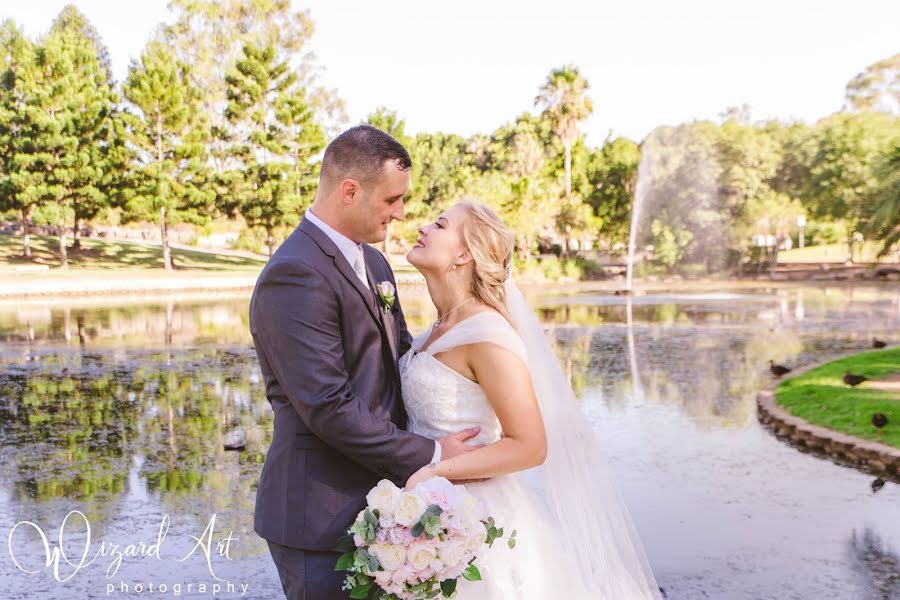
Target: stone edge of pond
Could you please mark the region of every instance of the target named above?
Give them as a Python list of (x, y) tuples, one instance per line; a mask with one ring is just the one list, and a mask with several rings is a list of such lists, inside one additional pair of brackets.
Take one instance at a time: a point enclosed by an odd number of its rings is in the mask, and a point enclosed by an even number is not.
[[(788, 412), (777, 404), (775, 397), (775, 390), (781, 382), (794, 378), (820, 366), (874, 349), (863, 349), (836, 356), (829, 360), (795, 369), (789, 376), (775, 381), (757, 393), (758, 417), (762, 424), (771, 430), (780, 439), (786, 440), (800, 450), (823, 456), (872, 474), (900, 483), (900, 449), (886, 444), (860, 438), (813, 424)], [(885, 349), (896, 348), (900, 346), (891, 346)]]
[[(110, 273), (109, 279), (27, 281), (22, 283), (6, 282), (0, 287), (0, 300), (13, 300), (23, 298), (37, 298), (83, 296), (125, 296), (150, 292), (169, 293), (211, 292), (216, 291), (248, 291), (254, 288), (258, 275), (223, 277), (201, 275), (196, 277), (184, 278), (149, 277), (116, 279), (115, 273)], [(403, 274), (396, 276), (398, 285), (413, 285), (424, 284), (424, 279), (420, 276)]]

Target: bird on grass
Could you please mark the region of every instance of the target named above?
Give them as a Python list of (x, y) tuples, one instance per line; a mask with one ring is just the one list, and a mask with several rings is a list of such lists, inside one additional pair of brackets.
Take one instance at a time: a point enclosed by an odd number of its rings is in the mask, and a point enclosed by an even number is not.
[(855, 387), (861, 383), (868, 380), (867, 376), (853, 374), (847, 371), (843, 377), (843, 382), (851, 387)]
[(792, 369), (782, 365), (776, 364), (770, 358), (769, 363), (769, 370), (774, 376), (779, 377), (791, 371)]
[(873, 338), (873, 348), (884, 348), (887, 344), (886, 342), (877, 338)]
[(880, 430), (884, 428), (888, 423), (888, 419), (883, 413), (877, 412), (872, 415), (871, 422), (873, 426)]

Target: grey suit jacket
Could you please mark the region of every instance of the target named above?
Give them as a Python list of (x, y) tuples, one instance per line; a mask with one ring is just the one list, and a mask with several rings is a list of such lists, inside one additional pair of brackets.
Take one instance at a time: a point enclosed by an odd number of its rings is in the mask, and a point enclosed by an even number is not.
[[(402, 486), (411, 474), (431, 460), (435, 449), (434, 441), (405, 431), (405, 415), (401, 398), (398, 359), (410, 346), (411, 340), (398, 299), (391, 310), (383, 310), (377, 296), (364, 286), (333, 242), (313, 224), (305, 219), (278, 249), (258, 278), (250, 303), (250, 327), (266, 388), (266, 395), (274, 411), (274, 435), (264, 463), (257, 492), (253, 529), (263, 538), (287, 546), (308, 550), (330, 550), (365, 505), (365, 495), (383, 477)], [(363, 246), (373, 291), (375, 282), (395, 281), (388, 263), (377, 249)]]

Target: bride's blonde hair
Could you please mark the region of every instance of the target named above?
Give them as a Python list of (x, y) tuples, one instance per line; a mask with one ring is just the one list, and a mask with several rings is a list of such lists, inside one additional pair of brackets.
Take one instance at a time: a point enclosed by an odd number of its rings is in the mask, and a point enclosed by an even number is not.
[(511, 321), (506, 305), (504, 285), (510, 274), (511, 263), (515, 240), (514, 235), (493, 210), (483, 204), (468, 199), (457, 203), (467, 210), (468, 218), (462, 223), (461, 230), (463, 240), (473, 257), (474, 267), (473, 272), (472, 293), (477, 300), (497, 311), (509, 321)]

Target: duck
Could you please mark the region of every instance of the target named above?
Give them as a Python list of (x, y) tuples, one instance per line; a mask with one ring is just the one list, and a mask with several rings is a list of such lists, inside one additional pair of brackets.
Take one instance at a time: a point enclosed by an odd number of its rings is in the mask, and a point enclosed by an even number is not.
[(843, 382), (851, 387), (855, 387), (861, 383), (868, 380), (867, 376), (853, 374), (847, 371), (843, 377)]
[(878, 338), (873, 338), (873, 345), (872, 343), (873, 348), (882, 348), (886, 347), (887, 343), (883, 340), (879, 340)]
[(872, 425), (880, 430), (885, 427), (888, 423), (888, 419), (883, 413), (877, 412), (872, 415), (871, 421)]
[(769, 363), (769, 370), (774, 376), (779, 377), (791, 371), (792, 369), (782, 365), (776, 364), (770, 358)]

